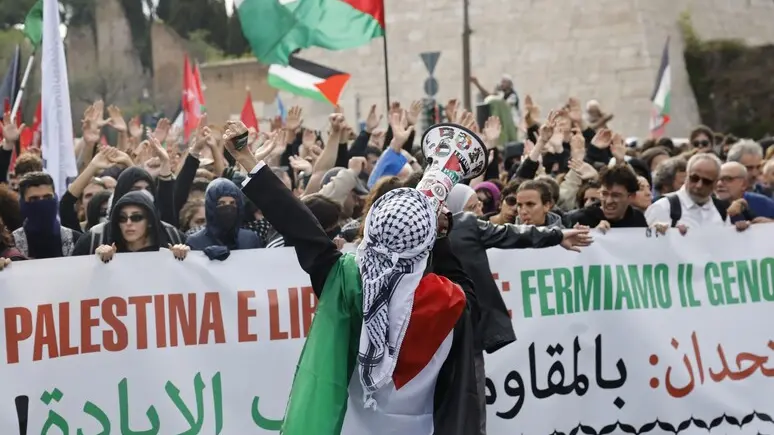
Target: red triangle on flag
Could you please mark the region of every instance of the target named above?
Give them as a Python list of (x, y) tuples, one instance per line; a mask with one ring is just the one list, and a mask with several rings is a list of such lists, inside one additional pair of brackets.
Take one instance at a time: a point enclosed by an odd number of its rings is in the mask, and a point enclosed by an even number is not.
[(338, 105), (339, 99), (344, 87), (352, 75), (344, 73), (331, 76), (326, 79), (321, 83), (315, 85), (329, 102), (334, 106)]

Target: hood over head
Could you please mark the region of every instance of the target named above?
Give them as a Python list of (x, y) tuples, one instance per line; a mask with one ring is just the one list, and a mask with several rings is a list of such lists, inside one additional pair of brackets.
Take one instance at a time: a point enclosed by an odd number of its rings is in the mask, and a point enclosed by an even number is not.
[[(237, 234), (242, 222), (245, 206), (245, 201), (242, 193), (238, 186), (231, 180), (224, 178), (219, 178), (212, 181), (208, 186), (205, 192), (205, 207), (206, 227), (208, 232), (225, 245), (235, 245)], [(227, 210), (222, 207), (218, 208), (218, 200), (223, 197), (231, 197), (235, 199), (236, 205), (236, 210)]]
[(112, 194), (113, 193), (107, 190), (103, 190), (94, 194), (86, 209), (86, 225), (85, 230), (88, 230), (92, 227), (102, 222), (100, 218), (100, 211), (102, 206), (109, 201)]
[(156, 251), (165, 244), (167, 239), (165, 233), (154, 204), (153, 198), (149, 192), (143, 190), (129, 192), (124, 195), (114, 204), (110, 211), (108, 243), (116, 243), (117, 252), (128, 252), (127, 247), (122, 235), (118, 218), (123, 207), (130, 205), (138, 206), (143, 209), (146, 215), (152, 248), (146, 250)]
[(116, 186), (109, 203), (108, 208), (112, 210), (114, 204), (116, 204), (123, 196), (132, 191), (135, 183), (142, 180), (147, 182), (149, 186), (148, 191), (154, 199), (156, 195), (156, 189), (155, 182), (150, 174), (142, 168), (138, 167), (131, 167), (124, 170), (117, 179)]

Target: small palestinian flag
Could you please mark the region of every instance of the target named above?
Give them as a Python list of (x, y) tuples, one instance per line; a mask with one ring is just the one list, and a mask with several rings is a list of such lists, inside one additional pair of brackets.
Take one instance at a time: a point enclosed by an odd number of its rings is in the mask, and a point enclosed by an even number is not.
[(320, 101), (327, 101), (336, 106), (343, 89), (350, 78), (350, 74), (335, 70), (326, 67), (291, 55), (288, 66), (272, 64), (269, 69), (268, 83), (275, 88), (289, 92), (299, 96), (305, 97)]
[(651, 135), (657, 138), (663, 136), (666, 125), (670, 122), (671, 77), (671, 70), (669, 60), (669, 39), (668, 37), (663, 50), (658, 76), (651, 99), (653, 105), (650, 123)]

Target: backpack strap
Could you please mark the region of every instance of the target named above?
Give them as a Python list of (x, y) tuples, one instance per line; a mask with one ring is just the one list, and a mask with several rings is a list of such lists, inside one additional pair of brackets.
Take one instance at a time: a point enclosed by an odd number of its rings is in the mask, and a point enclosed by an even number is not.
[(677, 224), (681, 217), (682, 213), (681, 202), (680, 204), (679, 197), (675, 194), (666, 195), (670, 205), (670, 211), (671, 227), (674, 228)]
[(713, 195), (711, 198), (715, 207), (719, 213), (721, 217), (723, 222), (725, 222), (727, 218), (727, 210), (730, 205), (727, 201), (724, 201), (718, 198)]

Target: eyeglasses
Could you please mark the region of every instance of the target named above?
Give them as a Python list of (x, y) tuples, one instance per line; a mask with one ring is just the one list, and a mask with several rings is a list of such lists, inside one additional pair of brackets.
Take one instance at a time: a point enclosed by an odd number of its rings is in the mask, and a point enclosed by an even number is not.
[(141, 214), (132, 214), (128, 216), (124, 215), (120, 215), (118, 218), (118, 222), (122, 224), (127, 223), (127, 221), (130, 221), (134, 223), (138, 223), (143, 221), (145, 220), (145, 216)]
[(517, 204), (517, 200), (515, 196), (508, 196), (504, 198), (504, 202), (509, 206), (514, 206)]
[(700, 183), (706, 186), (713, 186), (716, 182), (716, 181), (708, 178), (702, 177), (698, 175), (694, 174), (688, 176), (690, 182), (695, 184)]
[(702, 148), (710, 146), (710, 144), (709, 140), (695, 140), (697, 141), (692, 141), (692, 145), (695, 147)]

